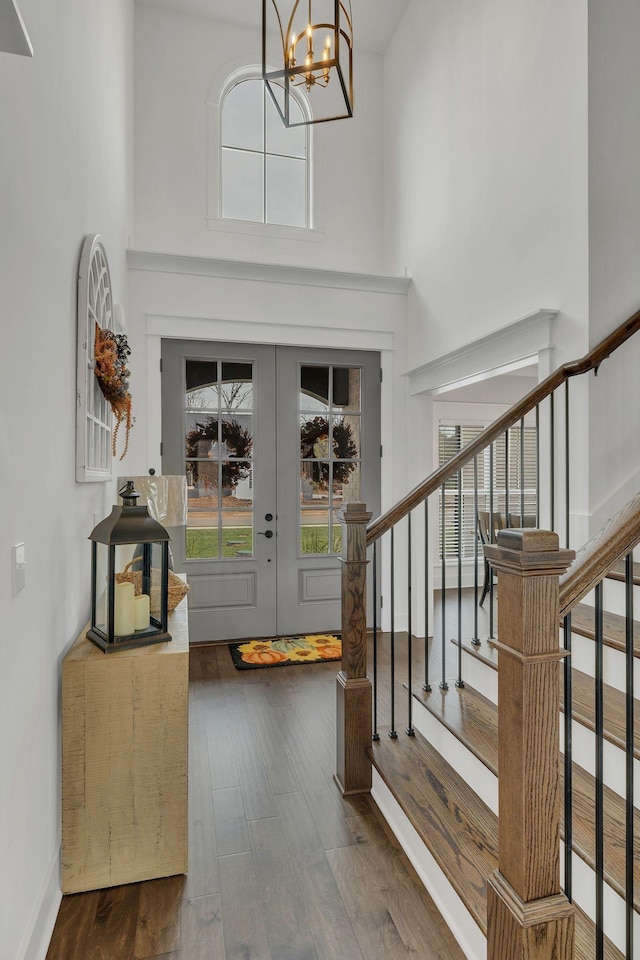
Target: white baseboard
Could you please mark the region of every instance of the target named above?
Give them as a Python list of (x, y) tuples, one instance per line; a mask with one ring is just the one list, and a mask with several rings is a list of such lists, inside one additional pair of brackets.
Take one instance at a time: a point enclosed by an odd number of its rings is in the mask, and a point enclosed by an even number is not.
[(486, 960), (486, 939), (462, 901), (394, 798), (377, 772), (374, 767), (371, 794), (385, 819), (404, 850), (452, 933), (468, 960)]
[(60, 881), (61, 859), (61, 851), (58, 845), (46, 873), (36, 899), (28, 927), (25, 933), (19, 954), (19, 960), (45, 960), (62, 897)]

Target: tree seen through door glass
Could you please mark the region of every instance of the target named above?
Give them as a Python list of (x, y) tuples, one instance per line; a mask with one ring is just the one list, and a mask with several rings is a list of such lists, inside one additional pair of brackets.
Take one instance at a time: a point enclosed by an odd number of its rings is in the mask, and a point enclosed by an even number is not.
[(300, 555), (336, 554), (341, 552), (342, 536), (338, 512), (344, 503), (360, 501), (361, 421), (361, 369), (326, 365), (303, 365), (300, 369), (299, 417), (300, 429), (299, 473), (300, 477)]
[(185, 469), (188, 487), (188, 513), (186, 543), (186, 559), (234, 559), (253, 555), (254, 510), (253, 465), (253, 371), (251, 363), (186, 360), (185, 428)]

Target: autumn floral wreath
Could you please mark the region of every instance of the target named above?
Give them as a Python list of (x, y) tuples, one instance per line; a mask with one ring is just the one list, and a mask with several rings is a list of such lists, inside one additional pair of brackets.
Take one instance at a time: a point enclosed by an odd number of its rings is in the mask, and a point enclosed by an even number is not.
[[(227, 444), (232, 461), (225, 460), (222, 464), (222, 487), (235, 488), (239, 481), (249, 476), (252, 464), (247, 461), (251, 454), (253, 439), (250, 433), (235, 420), (223, 420), (219, 439), (218, 422), (215, 417), (207, 417), (204, 422), (196, 422), (194, 429), (187, 434), (186, 452), (189, 459), (201, 456), (199, 444), (203, 441), (214, 443), (220, 441)], [(217, 461), (210, 464), (192, 461), (192, 472), (194, 481), (201, 480), (205, 487), (217, 485)]]
[[(329, 460), (329, 423), (326, 417), (317, 416), (312, 419), (304, 421), (301, 426), (301, 459), (312, 459), (320, 462), (314, 463), (315, 481), (328, 488), (330, 464), (321, 460)], [(353, 439), (351, 426), (343, 420), (335, 419), (332, 426), (333, 463), (333, 478), (339, 483), (348, 483), (350, 475), (356, 466), (354, 460), (358, 455), (358, 449)]]
[(130, 372), (127, 365), (131, 351), (125, 334), (115, 333), (107, 329), (101, 329), (96, 322), (95, 329), (94, 360), (94, 371), (103, 395), (109, 403), (115, 418), (115, 426), (112, 436), (112, 453), (115, 458), (118, 430), (123, 422), (126, 430), (124, 449), (119, 459), (123, 459), (127, 452), (129, 443), (129, 433), (134, 421), (132, 414), (132, 400), (129, 390), (129, 380)]

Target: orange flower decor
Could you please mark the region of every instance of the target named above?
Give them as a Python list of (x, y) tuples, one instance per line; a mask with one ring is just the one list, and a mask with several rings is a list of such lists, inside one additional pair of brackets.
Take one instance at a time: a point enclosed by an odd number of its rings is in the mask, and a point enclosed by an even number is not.
[(319, 662), (340, 659), (342, 654), (340, 638), (333, 635), (308, 635), (303, 637), (287, 638), (279, 638), (271, 640), (252, 641), (230, 644), (230, 650), (235, 666), (240, 669)]
[(110, 405), (115, 418), (115, 426), (112, 437), (112, 453), (115, 458), (118, 431), (121, 424), (125, 423), (126, 432), (124, 449), (119, 459), (123, 459), (127, 452), (129, 443), (129, 433), (134, 421), (132, 414), (132, 400), (129, 390), (129, 379), (130, 373), (127, 364), (131, 351), (125, 335), (102, 329), (95, 323), (94, 371), (103, 395)]

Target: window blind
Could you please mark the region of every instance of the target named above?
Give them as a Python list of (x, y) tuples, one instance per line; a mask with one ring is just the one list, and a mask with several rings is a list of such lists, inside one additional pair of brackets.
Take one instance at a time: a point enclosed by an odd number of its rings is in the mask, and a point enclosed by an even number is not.
[[(493, 458), (493, 512), (501, 514), (506, 525), (508, 512), (511, 516), (510, 526), (520, 526), (524, 519), (536, 515), (537, 505), (537, 448), (535, 427), (525, 425), (523, 435), (520, 423), (508, 430), (508, 443), (504, 435), (477, 457), (478, 509), (488, 511), (490, 507), (490, 490), (491, 458)], [(442, 558), (443, 541), (445, 545), (445, 559), (456, 559), (458, 554), (458, 530), (462, 526), (462, 559), (473, 559), (476, 530), (474, 491), (474, 462), (471, 461), (462, 468), (462, 501), (458, 504), (458, 478), (455, 474), (445, 483), (445, 530), (442, 529), (442, 489), (439, 495), (439, 557)], [(439, 466), (446, 463), (484, 430), (484, 425), (476, 423), (450, 424), (439, 425)], [(521, 522), (522, 507), (525, 516)]]

